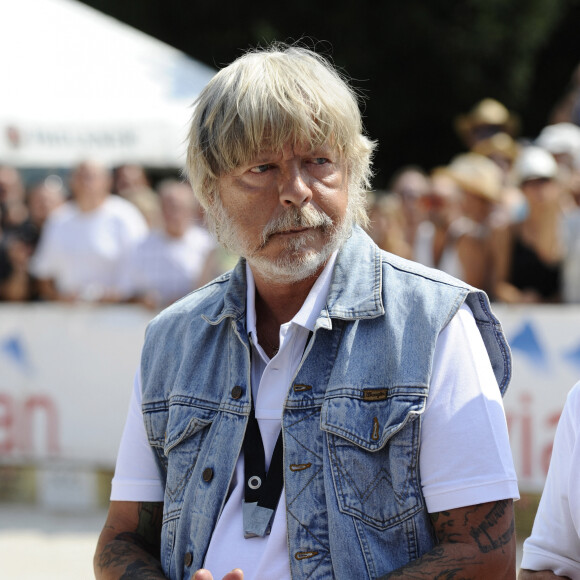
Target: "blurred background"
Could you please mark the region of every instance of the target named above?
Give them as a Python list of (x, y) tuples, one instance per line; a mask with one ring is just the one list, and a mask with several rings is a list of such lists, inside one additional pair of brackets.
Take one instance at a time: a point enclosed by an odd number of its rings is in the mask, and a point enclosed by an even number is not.
[(275, 41), (300, 42), (327, 56), (351, 79), (360, 96), (367, 134), (378, 141), (373, 189), (369, 194), (370, 234), (384, 250), (445, 270), (487, 291), (513, 350), (514, 377), (504, 403), (522, 496), (516, 507), (519, 543), (528, 535), (548, 467), (554, 431), (567, 393), (580, 375), (580, 0), (410, 0), (404, 3), (336, 0), (331, 6), (298, 0), (292, 4), (134, 0), (21, 0), (1, 3), (0, 166), (0, 578), (37, 578), (39, 560), (46, 578), (91, 578), (93, 545), (103, 523), (117, 451), (145, 327), (157, 311), (231, 267), (237, 258), (219, 249), (205, 226), (203, 213), (182, 177), (187, 127), (195, 97), (216, 71), (249, 48)]

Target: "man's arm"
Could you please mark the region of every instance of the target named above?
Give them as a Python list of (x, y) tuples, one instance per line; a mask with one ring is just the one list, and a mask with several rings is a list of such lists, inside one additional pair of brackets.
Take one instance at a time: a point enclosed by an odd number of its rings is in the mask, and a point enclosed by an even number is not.
[(538, 571), (533, 571), (529, 570), (521, 569), (518, 576), (518, 580), (570, 580), (570, 578), (566, 576), (561, 576), (557, 575), (553, 572), (548, 570)]
[(515, 557), (516, 553), (513, 503), (511, 499), (470, 506), (431, 514), (434, 529), (439, 542), (437, 546), (417, 560), (385, 576), (381, 580), (400, 578), (415, 579), (448, 579), (465, 578), (487, 580), (491, 579), (500, 580), (515, 579), (516, 575)]
[(94, 571), (97, 580), (151, 580), (166, 579), (159, 559), (163, 502), (143, 502), (111, 501), (108, 516), (98, 542), (94, 558)]

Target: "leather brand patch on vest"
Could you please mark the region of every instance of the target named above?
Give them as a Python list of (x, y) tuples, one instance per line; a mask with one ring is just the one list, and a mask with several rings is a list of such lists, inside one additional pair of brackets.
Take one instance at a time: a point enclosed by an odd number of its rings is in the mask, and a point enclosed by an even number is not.
[(308, 391), (312, 389), (312, 386), (303, 384), (295, 384), (294, 387), (294, 391), (297, 392), (301, 392)]
[(387, 399), (388, 393), (388, 389), (363, 389), (363, 401), (378, 401)]

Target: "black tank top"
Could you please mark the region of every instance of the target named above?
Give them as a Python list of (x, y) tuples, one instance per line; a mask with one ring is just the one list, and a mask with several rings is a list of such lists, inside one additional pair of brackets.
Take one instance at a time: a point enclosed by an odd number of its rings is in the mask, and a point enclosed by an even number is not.
[(523, 243), (519, 237), (516, 237), (513, 244), (510, 277), (509, 282), (521, 290), (534, 290), (540, 294), (544, 299), (558, 299), (561, 288), (561, 263), (547, 263), (541, 260), (535, 251), (531, 248)]

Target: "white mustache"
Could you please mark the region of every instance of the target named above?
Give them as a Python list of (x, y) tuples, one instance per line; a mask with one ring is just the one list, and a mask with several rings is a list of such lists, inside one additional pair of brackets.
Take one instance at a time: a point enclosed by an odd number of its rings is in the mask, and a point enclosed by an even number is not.
[(270, 221), (264, 228), (262, 235), (262, 246), (266, 244), (268, 240), (272, 235), (297, 228), (318, 228), (327, 229), (333, 227), (334, 225), (330, 217), (325, 213), (318, 211), (311, 207), (300, 208), (292, 207), (284, 212), (285, 213)]

